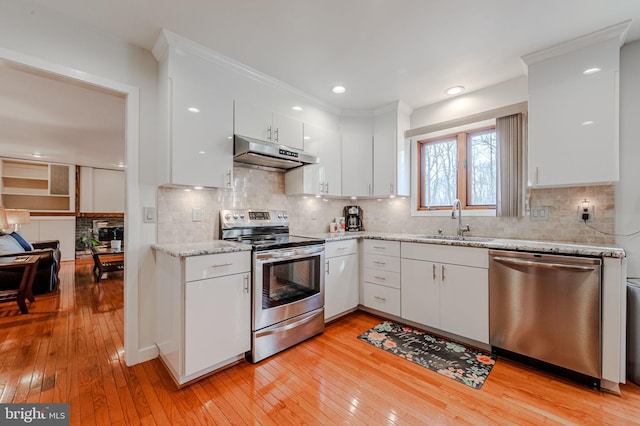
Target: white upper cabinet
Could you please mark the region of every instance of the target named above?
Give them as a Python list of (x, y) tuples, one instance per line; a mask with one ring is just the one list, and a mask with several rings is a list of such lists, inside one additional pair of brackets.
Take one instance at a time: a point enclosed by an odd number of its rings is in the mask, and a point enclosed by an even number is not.
[(163, 184), (227, 188), (231, 187), (233, 168), (233, 97), (228, 89), (216, 77), (220, 72), (216, 64), (203, 57), (183, 49), (167, 45), (160, 53), (154, 48), (154, 52), (159, 61), (159, 101), (161, 130), (159, 134), (159, 183)]
[(319, 157), (319, 164), (309, 165), (297, 168), (288, 172), (285, 177), (285, 188), (287, 194), (301, 194), (342, 196), (342, 181), (340, 136), (336, 133), (308, 123), (304, 123), (304, 140), (305, 152)]
[(258, 107), (242, 101), (235, 101), (235, 127), (234, 129), (236, 134), (291, 147), (302, 150), (303, 148), (303, 123), (300, 121), (269, 110)]
[(546, 50), (525, 56), (521, 59), (528, 65), (529, 99), (529, 184), (536, 187), (602, 184), (619, 180), (619, 143), (618, 138), (619, 118), (618, 114), (619, 104), (618, 88), (619, 52), (628, 23), (623, 23)]
[(125, 171), (91, 168), (93, 167), (80, 167), (79, 184), (79, 205), (81, 213), (123, 213), (125, 204)]
[(344, 196), (369, 196), (373, 194), (373, 187), (372, 183), (373, 171), (373, 139), (371, 133), (349, 133), (342, 133), (342, 190)]

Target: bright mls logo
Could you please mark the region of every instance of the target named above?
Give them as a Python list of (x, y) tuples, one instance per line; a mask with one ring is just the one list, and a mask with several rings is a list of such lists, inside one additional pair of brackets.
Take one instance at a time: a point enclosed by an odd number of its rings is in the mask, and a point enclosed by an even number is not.
[(0, 404), (0, 424), (5, 425), (22, 425), (26, 424), (41, 425), (69, 425), (69, 404), (65, 403), (50, 404)]

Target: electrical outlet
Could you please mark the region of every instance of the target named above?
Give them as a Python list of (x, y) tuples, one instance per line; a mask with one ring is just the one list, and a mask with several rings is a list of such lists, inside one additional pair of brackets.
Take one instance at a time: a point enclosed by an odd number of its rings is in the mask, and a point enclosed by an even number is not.
[(593, 221), (595, 217), (595, 206), (590, 204), (586, 210), (583, 207), (579, 205), (578, 208), (577, 213), (578, 219), (582, 222), (586, 221), (589, 222)]
[(544, 221), (548, 220), (549, 212), (549, 208), (545, 206), (540, 206), (542, 207), (531, 207), (530, 210), (530, 219), (533, 221)]

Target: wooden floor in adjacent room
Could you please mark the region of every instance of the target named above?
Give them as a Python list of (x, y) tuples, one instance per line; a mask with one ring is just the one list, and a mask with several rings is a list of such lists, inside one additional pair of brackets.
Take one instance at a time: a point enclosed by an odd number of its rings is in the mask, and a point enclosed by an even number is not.
[[(0, 303), (0, 402), (70, 402), (71, 424), (121, 425), (144, 424), (172, 425), (185, 424), (256, 424), (279, 425), (293, 424), (422, 425), (444, 424), (493, 425), (555, 424), (600, 425), (640, 424), (640, 387), (630, 383), (622, 387), (622, 397), (598, 391), (500, 358), (481, 390), (476, 390), (357, 340), (358, 335), (380, 322), (378, 318), (362, 313), (356, 313), (328, 326), (323, 334), (255, 365), (242, 362), (182, 389), (177, 389), (163, 366), (157, 359), (131, 367), (125, 367), (123, 343), (123, 290), (122, 273), (115, 273), (97, 285), (91, 271), (91, 262), (63, 262), (60, 291), (55, 294), (37, 296), (27, 315), (21, 315), (15, 302)], [(210, 335), (202, 338), (216, 338), (213, 328)]]

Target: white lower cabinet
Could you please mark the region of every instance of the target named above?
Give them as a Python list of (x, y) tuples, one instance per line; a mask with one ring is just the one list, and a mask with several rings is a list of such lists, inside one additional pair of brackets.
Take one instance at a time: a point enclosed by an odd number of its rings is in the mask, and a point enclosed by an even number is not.
[(250, 252), (226, 253), (179, 258), (157, 251), (156, 258), (157, 296), (156, 341), (160, 356), (179, 385), (186, 383), (244, 357), (244, 353), (250, 350), (251, 340), (251, 293), (251, 263)]
[(357, 240), (353, 239), (326, 243), (325, 260), (325, 311), (324, 309), (325, 320), (329, 320), (353, 310), (358, 306), (359, 300), (359, 284), (358, 261)]
[(489, 343), (489, 329), (488, 250), (479, 248), (444, 246), (430, 244), (402, 243), (401, 266), (402, 274), (401, 285), (402, 291), (401, 306), (402, 318), (484, 343)]
[(363, 243), (364, 252), (363, 259), (363, 305), (376, 310), (400, 317), (401, 311), (400, 295), (401, 291), (400, 268), (400, 243), (395, 241), (371, 240), (365, 239)]

